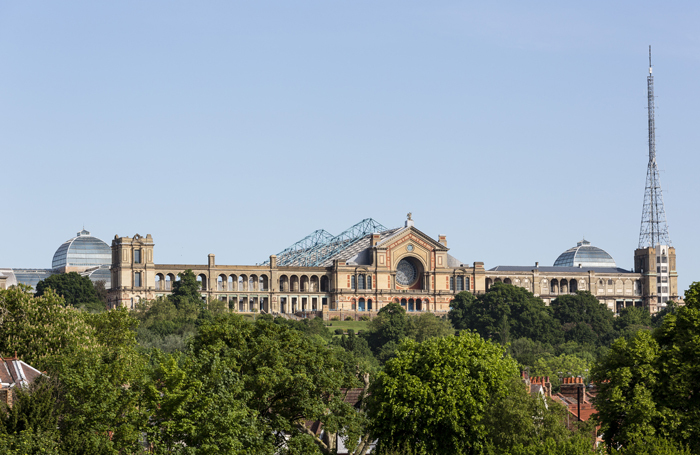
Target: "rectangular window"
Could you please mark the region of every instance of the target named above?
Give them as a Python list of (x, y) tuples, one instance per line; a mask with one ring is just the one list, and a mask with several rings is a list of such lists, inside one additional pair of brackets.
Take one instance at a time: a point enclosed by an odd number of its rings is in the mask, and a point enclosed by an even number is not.
[(135, 251), (134, 249), (134, 263), (139, 264), (141, 263), (141, 251), (140, 249), (136, 249)]
[(369, 275), (367, 277), (367, 289), (372, 289), (372, 277), (373, 276)]
[(463, 291), (464, 289), (463, 283), (464, 277), (460, 276), (456, 277), (456, 283), (455, 290), (458, 291)]
[(351, 289), (356, 289), (356, 279), (354, 275), (352, 275), (351, 278)]
[(134, 286), (137, 287), (141, 287), (142, 285), (141, 272), (135, 272), (134, 277)]
[(449, 288), (450, 290), (454, 290), (455, 289), (454, 278), (455, 277), (450, 277), (449, 284)]
[(466, 290), (470, 290), (471, 289), (470, 284), (470, 279), (469, 277), (465, 277), (465, 288)]
[(666, 256), (662, 256), (661, 261), (663, 263), (667, 263), (667, 258)]

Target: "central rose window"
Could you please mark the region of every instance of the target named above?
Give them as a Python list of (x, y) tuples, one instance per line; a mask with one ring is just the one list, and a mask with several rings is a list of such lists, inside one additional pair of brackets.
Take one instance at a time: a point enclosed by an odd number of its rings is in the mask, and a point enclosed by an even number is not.
[(416, 267), (412, 261), (408, 259), (404, 258), (398, 263), (396, 271), (396, 279), (397, 283), (403, 286), (409, 286), (413, 284), (417, 281), (418, 275), (418, 271)]

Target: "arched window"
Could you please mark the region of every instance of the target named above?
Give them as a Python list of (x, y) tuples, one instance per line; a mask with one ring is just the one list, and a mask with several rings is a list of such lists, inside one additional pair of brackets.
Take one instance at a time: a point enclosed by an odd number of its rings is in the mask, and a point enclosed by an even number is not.
[(262, 291), (267, 291), (268, 289), (268, 277), (265, 275), (261, 275), (259, 279), (259, 287), (258, 289)]
[(356, 289), (356, 284), (355, 277), (353, 274), (351, 277), (351, 289)]
[(172, 283), (174, 280), (174, 275), (170, 274), (167, 274), (165, 278), (165, 289), (166, 291), (170, 291), (172, 288)]
[(301, 287), (301, 291), (304, 292), (308, 292), (309, 290), (309, 280), (308, 276), (302, 276), (300, 280)]
[(368, 299), (367, 302), (367, 311), (371, 311), (373, 310), (372, 303), (372, 299)]
[(156, 274), (155, 279), (155, 289), (158, 291), (162, 290), (164, 279), (163, 275), (161, 274)]
[(226, 278), (224, 275), (220, 275), (217, 279), (217, 290), (219, 291), (223, 291), (224, 289), (224, 283), (226, 282)]
[(408, 302), (408, 306), (407, 311), (411, 312), (415, 311), (415, 304), (414, 299), (409, 299)]
[(320, 284), (321, 288), (321, 292), (328, 292), (329, 290), (329, 280), (327, 276), (322, 276), (321, 279)]
[(201, 283), (200, 284), (201, 290), (205, 290), (207, 289), (206, 285), (206, 281), (207, 281), (206, 275), (202, 274), (200, 274), (199, 276), (198, 274), (197, 281)]
[(358, 275), (358, 289), (363, 290), (365, 289), (365, 275)]
[[(237, 290), (239, 291), (243, 291), (244, 289), (244, 281), (245, 283), (244, 276), (242, 275), (238, 277), (238, 286)], [(243, 311), (242, 309), (241, 311)]]
[(235, 276), (233, 275), (229, 275), (227, 281), (227, 288), (229, 291), (233, 291), (234, 290)]
[(550, 293), (553, 294), (557, 294), (559, 289), (558, 284), (558, 280), (556, 279), (552, 279), (550, 282)]
[(288, 292), (289, 290), (289, 281), (287, 276), (283, 274), (280, 278), (280, 291), (283, 292)]
[(248, 290), (252, 291), (255, 290), (256, 280), (256, 279), (255, 275), (251, 275), (248, 281)]
[(357, 309), (356, 300), (353, 298), (351, 301), (351, 308), (352, 310), (356, 310)]
[(364, 298), (360, 298), (358, 302), (358, 311), (365, 311), (365, 300)]
[(512, 284), (511, 279), (509, 278), (505, 278), (503, 282), (505, 283), (503, 284), (510, 284), (508, 285)]
[[(372, 275), (367, 275), (367, 289), (372, 289)], [(370, 301), (371, 303), (371, 300)]]

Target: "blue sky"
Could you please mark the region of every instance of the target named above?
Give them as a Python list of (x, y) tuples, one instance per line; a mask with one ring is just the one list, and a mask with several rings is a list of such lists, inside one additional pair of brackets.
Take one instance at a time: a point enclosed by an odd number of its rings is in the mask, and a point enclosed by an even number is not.
[(700, 116), (700, 5), (696, 2), (422, 2), (408, 1), (184, 2), (180, 1), (62, 2), (19, 2), (0, 0), (0, 186), (4, 209), (0, 222), (0, 267), (49, 267), (54, 250), (83, 227), (109, 243), (113, 235), (153, 234), (158, 263), (206, 263), (207, 253), (215, 253), (219, 264), (257, 264), (320, 227), (336, 234), (367, 216), (389, 227), (401, 226), (409, 210), (418, 228), (430, 235), (446, 234), (451, 253), (464, 262), (483, 261), (486, 266), (552, 264), (558, 255), (584, 237), (610, 253), (621, 267), (631, 268), (638, 239), (648, 154), (646, 107), (647, 45), (652, 44), (657, 101), (657, 150), (671, 239), (677, 250), (680, 289), (700, 279), (698, 224)]

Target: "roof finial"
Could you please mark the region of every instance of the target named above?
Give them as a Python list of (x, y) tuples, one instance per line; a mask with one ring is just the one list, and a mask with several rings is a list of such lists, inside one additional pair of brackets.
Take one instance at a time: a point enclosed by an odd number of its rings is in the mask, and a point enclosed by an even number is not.
[(407, 220), (412, 221), (412, 214), (410, 211), (407, 215)]

